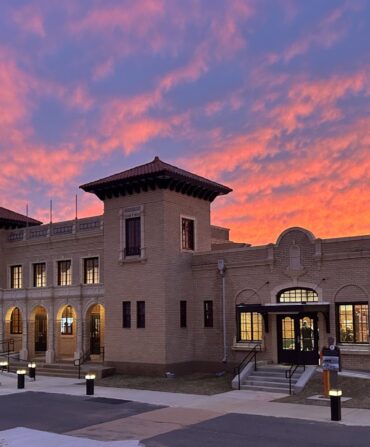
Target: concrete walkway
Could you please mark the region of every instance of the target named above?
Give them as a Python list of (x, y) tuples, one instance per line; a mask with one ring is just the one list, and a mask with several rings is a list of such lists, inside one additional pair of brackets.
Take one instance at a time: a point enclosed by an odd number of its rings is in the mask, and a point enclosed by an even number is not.
[[(125, 426), (133, 418), (137, 419), (139, 424), (144, 420), (150, 425), (148, 420), (155, 425), (166, 422), (174, 427), (192, 424), (229, 413), (251, 414), (257, 415), (299, 419), (322, 422), (330, 422), (330, 408), (321, 406), (271, 402), (284, 394), (237, 390), (211, 396), (204, 396), (187, 394), (105, 387), (95, 387), (95, 397), (102, 397), (126, 400), (165, 406), (179, 409), (175, 411), (163, 409), (126, 419)], [(30, 391), (57, 393), (68, 395), (85, 396), (85, 384), (84, 380), (39, 376), (36, 381), (26, 380), (26, 390), (16, 390), (16, 377), (3, 372), (0, 376), (0, 396), (8, 394)], [(370, 410), (350, 408), (342, 408), (342, 424), (357, 426), (370, 426)]]

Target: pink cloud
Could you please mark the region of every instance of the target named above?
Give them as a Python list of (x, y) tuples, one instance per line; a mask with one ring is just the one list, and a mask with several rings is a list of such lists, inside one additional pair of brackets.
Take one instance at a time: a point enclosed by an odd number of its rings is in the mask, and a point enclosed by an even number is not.
[(13, 20), (23, 32), (30, 33), (42, 38), (46, 37), (46, 31), (45, 31), (43, 18), (39, 10), (32, 5), (29, 5), (15, 11), (13, 15)]

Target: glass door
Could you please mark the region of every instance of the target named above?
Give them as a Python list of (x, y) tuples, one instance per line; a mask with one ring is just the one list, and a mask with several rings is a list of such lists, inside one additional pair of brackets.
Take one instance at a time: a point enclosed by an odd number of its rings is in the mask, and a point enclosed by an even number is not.
[(277, 315), (278, 362), (280, 363), (311, 364), (317, 364), (319, 356), (318, 351), (318, 337), (317, 314), (305, 314)]

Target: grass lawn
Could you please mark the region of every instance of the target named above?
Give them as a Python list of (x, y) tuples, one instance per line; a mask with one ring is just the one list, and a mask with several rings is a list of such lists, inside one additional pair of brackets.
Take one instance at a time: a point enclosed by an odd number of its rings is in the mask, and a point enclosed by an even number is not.
[(232, 375), (228, 373), (218, 376), (214, 374), (195, 373), (187, 375), (173, 378), (142, 376), (137, 376), (116, 374), (96, 381), (96, 385), (101, 386), (125, 388), (172, 392), (205, 395), (211, 395), (231, 391), (231, 387)]
[[(338, 388), (343, 390), (343, 397), (350, 397), (351, 400), (341, 403), (343, 407), (357, 408), (370, 409), (370, 379), (364, 379), (339, 376), (338, 379)], [(277, 402), (296, 403), (312, 405), (330, 406), (330, 402), (315, 400), (310, 400), (306, 398), (315, 395), (322, 395), (323, 391), (322, 378), (322, 373), (316, 372), (304, 389), (298, 394), (278, 399)]]

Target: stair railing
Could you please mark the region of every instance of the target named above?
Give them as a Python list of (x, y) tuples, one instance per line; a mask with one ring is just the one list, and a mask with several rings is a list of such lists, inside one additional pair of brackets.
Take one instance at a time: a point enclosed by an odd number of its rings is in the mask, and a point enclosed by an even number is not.
[(300, 363), (296, 364), (292, 363), (289, 369), (285, 371), (285, 375), (286, 379), (289, 379), (289, 393), (291, 396), (292, 392), (292, 378), (295, 373), (300, 366), (303, 366), (303, 371), (305, 371), (305, 367), (306, 367), (304, 363)]
[(74, 360), (74, 366), (78, 367), (78, 379), (81, 379), (81, 367), (82, 365), (87, 359), (90, 355), (90, 351), (89, 350), (85, 352), (79, 357), (80, 358)]
[(7, 339), (0, 341), (0, 356), (2, 357), (6, 357), (7, 359), (7, 372), (9, 372), (10, 368), (10, 353), (14, 351), (14, 339)]
[(254, 371), (258, 370), (257, 369), (257, 355), (261, 350), (261, 345), (257, 342), (254, 346), (243, 359), (238, 366), (234, 368), (234, 375), (238, 375), (238, 389), (239, 391), (241, 386), (240, 379), (240, 375), (241, 373), (248, 364), (252, 361), (254, 361)]

